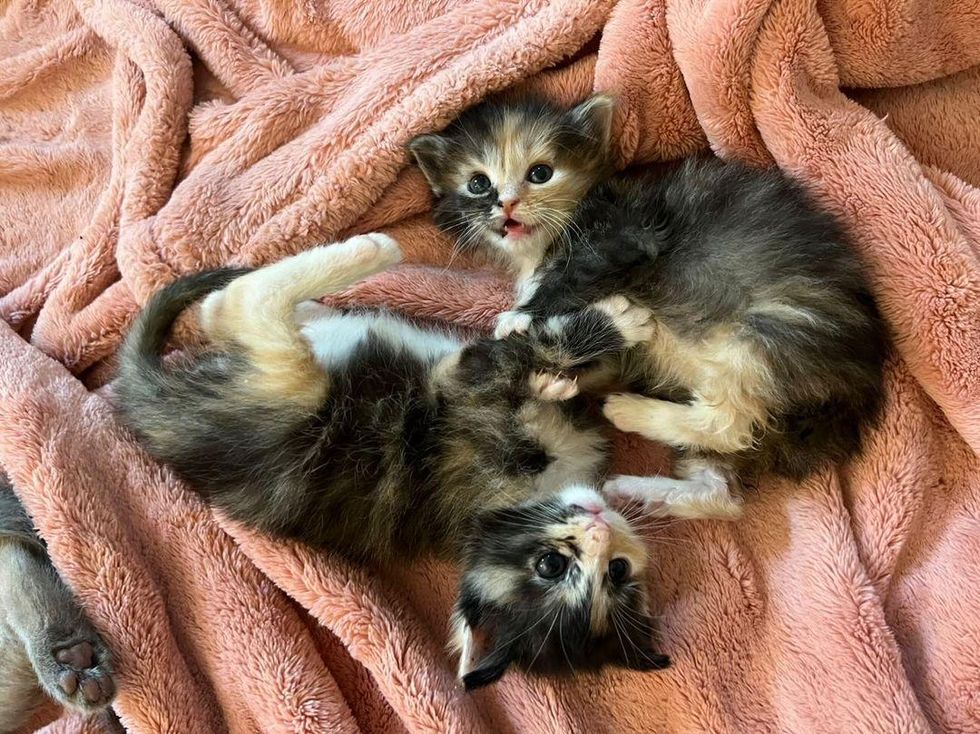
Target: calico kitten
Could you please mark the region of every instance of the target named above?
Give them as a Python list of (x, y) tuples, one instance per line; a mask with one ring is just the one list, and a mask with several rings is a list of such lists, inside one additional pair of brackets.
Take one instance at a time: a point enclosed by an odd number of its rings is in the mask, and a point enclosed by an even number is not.
[(0, 472), (0, 732), (12, 732), (24, 725), (41, 703), (44, 692), (67, 707), (85, 713), (91, 713), (106, 707), (113, 698), (115, 687), (109, 651), (51, 564), (44, 546), (6, 477)]
[(516, 102), (489, 100), (466, 111), (442, 133), (421, 135), (409, 142), (409, 150), (428, 181), (435, 196), (434, 217), (437, 224), (456, 238), (459, 247), (486, 247), (520, 278), (528, 277), (541, 260), (550, 244), (564, 232), (576, 206), (589, 189), (611, 172), (609, 149), (613, 103), (609, 97), (596, 95), (567, 111), (532, 99)]
[(640, 394), (611, 394), (603, 412), (616, 427), (670, 445), (679, 451), (678, 477), (617, 477), (605, 485), (608, 492), (639, 499), (665, 515), (735, 517), (742, 507), (727, 485), (741, 474), (772, 472), (795, 479), (859, 453), (864, 431), (878, 419), (883, 403), (883, 364), (887, 351), (885, 331), (859, 263), (837, 221), (814, 205), (803, 189), (777, 170), (760, 170), (707, 158), (693, 159), (664, 176), (619, 177), (597, 186), (582, 201), (568, 227), (574, 236), (554, 242), (524, 290), (517, 312), (524, 320), (509, 318), (502, 331), (524, 327), (531, 319), (552, 321), (616, 294), (649, 310), (654, 328), (652, 339), (628, 352), (617, 364), (620, 380)]
[[(666, 667), (668, 658), (655, 652), (643, 585), (647, 554), (638, 534), (589, 487), (606, 462), (606, 443), (589, 414), (573, 405), (574, 384), (546, 376), (650, 337), (645, 314), (616, 297), (578, 312), (558, 335), (546, 327), (499, 341), (485, 339), (466, 345), (448, 333), (418, 327), (380, 311), (342, 313), (311, 301), (384, 269), (401, 259), (396, 242), (376, 233), (311, 250), (257, 271), (219, 270), (179, 279), (156, 295), (141, 314), (122, 348), (116, 395), (121, 414), (155, 456), (169, 463), (205, 498), (232, 517), (273, 535), (297, 540), (370, 563), (402, 562), (427, 552), (461, 562), (460, 593), (453, 616), (454, 644), (461, 654), (459, 674), (468, 689), (492, 683), (513, 663), (536, 672), (596, 668), (608, 663), (642, 670)], [(160, 354), (172, 323), (182, 310), (204, 295), (200, 321), (213, 347), (167, 368)]]

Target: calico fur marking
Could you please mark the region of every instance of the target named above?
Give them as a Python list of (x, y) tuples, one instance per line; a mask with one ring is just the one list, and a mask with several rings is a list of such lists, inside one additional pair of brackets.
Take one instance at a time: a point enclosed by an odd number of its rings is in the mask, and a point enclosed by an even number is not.
[(312, 409), (320, 405), (328, 388), (327, 379), (307, 341), (296, 328), (294, 313), (297, 303), (327, 295), (400, 262), (401, 253), (395, 241), (383, 234), (369, 234), (326, 246), (316, 247), (280, 261), (275, 268), (262, 268), (234, 280), (225, 288), (208, 296), (201, 306), (201, 324), (210, 339), (217, 343), (232, 343), (244, 349), (256, 374), (249, 381), (249, 389), (273, 399), (284, 400)]

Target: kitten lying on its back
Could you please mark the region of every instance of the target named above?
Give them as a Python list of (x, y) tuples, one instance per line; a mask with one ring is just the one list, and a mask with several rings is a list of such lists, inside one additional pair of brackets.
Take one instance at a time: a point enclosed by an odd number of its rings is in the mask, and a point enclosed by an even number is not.
[(98, 711), (110, 704), (115, 691), (110, 655), (101, 638), (78, 605), (52, 565), (42, 542), (4, 474), (0, 471), (0, 733), (12, 732), (24, 725), (41, 703), (42, 691), (69, 708), (86, 713)]
[[(742, 508), (727, 488), (739, 473), (777, 472), (796, 478), (857, 453), (865, 428), (876, 420), (882, 403), (882, 365), (886, 351), (885, 333), (859, 264), (834, 219), (814, 206), (802, 190), (779, 171), (761, 171), (713, 160), (691, 162), (662, 177), (617, 178), (592, 186), (607, 169), (610, 100), (595, 96), (568, 112), (537, 104), (484, 103), (465, 113), (443, 133), (419, 137), (409, 146), (437, 195), (435, 220), (451, 232), (463, 224), (464, 244), (475, 243), (508, 256), (518, 277), (516, 310), (499, 315), (498, 336), (524, 331), (535, 321), (560, 325), (562, 316), (616, 294), (648, 309), (655, 328), (652, 340), (620, 359), (605, 361), (622, 383), (644, 395), (612, 395), (604, 412), (617, 427), (669, 444), (681, 452), (680, 479), (621, 477), (606, 485), (610, 491), (644, 499), (657, 512), (687, 516), (736, 516)], [(559, 232), (545, 227), (530, 250), (517, 237), (495, 238), (494, 228), (505, 215), (561, 224)], [(560, 196), (539, 186), (533, 173), (543, 168), (579, 182)], [(593, 370), (582, 376), (595, 388), (599, 375)], [(566, 144), (565, 136), (577, 133), (579, 145)], [(514, 183), (518, 171), (526, 171), (525, 181)], [(584, 120), (590, 125), (591, 137), (581, 132)], [(571, 151), (584, 157), (578, 166)]]
[[(561, 371), (648, 336), (644, 320), (620, 298), (585, 309), (558, 336), (545, 327), (525, 336), (463, 344), (448, 334), (422, 329), (382, 312), (341, 313), (308, 300), (343, 288), (398, 261), (398, 246), (384, 235), (369, 235), (311, 250), (254, 272), (224, 270), (190, 276), (161, 290), (145, 308), (123, 345), (117, 391), (122, 418), (143, 438), (151, 452), (174, 467), (204, 497), (232, 517), (268, 533), (327, 548), (356, 560), (385, 563), (431, 552), (463, 563), (454, 621), (455, 643), (461, 652), (460, 675), (468, 689), (497, 680), (512, 662), (540, 672), (592, 668), (608, 663), (646, 670), (667, 666), (667, 658), (654, 652), (644, 586), (645, 547), (626, 521), (589, 488), (606, 462), (606, 443), (587, 414), (566, 403), (568, 382), (542, 378), (542, 370)], [(160, 354), (172, 322), (185, 307), (206, 294), (200, 316), (213, 348), (167, 369)]]
[(533, 276), (517, 312), (536, 321), (576, 311), (594, 301), (620, 295), (649, 310), (654, 324), (654, 337), (617, 360), (615, 371), (620, 382), (643, 394), (612, 394), (603, 411), (616, 427), (670, 445), (680, 453), (679, 479), (620, 477), (606, 484), (607, 491), (641, 499), (664, 514), (731, 517), (740, 513), (740, 503), (728, 493), (728, 482), (740, 476), (772, 472), (798, 480), (829, 464), (841, 462), (859, 453), (865, 431), (878, 420), (883, 404), (883, 365), (887, 350), (886, 333), (860, 265), (835, 220), (814, 206), (800, 187), (776, 170), (763, 171), (714, 159), (691, 160), (667, 175), (614, 179), (595, 188), (581, 203), (570, 227), (577, 233), (570, 243), (556, 242)]

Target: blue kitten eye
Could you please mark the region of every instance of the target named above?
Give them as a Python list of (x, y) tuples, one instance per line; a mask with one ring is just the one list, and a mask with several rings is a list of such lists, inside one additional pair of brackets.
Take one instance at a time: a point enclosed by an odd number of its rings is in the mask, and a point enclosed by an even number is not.
[(532, 183), (541, 184), (550, 180), (553, 174), (553, 169), (549, 166), (542, 164), (538, 164), (531, 167), (527, 174), (527, 180)]
[(610, 561), (608, 568), (608, 574), (610, 581), (616, 584), (622, 583), (628, 579), (631, 568), (629, 563), (626, 559), (618, 558)]
[(491, 187), (491, 181), (485, 174), (475, 174), (468, 182), (467, 187), (470, 192), (476, 195), (486, 194)]
[(557, 552), (549, 552), (543, 556), (537, 561), (536, 568), (538, 575), (545, 579), (554, 580), (564, 575), (568, 567), (568, 561), (567, 557)]

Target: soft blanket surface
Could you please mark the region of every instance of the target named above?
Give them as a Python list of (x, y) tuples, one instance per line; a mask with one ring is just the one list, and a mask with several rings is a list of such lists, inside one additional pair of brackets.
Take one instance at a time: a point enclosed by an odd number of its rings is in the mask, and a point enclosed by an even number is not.
[[(980, 731), (980, 197), (980, 7), (978, 0), (413, 0), (73, 0), (0, 0), (0, 317), (0, 463), (14, 480), (63, 573), (117, 654), (121, 688), (115, 711), (128, 732), (216, 732), (957, 732)], [(116, 425), (101, 387), (112, 375), (112, 355), (141, 302), (176, 275), (228, 262), (260, 263), (355, 232), (383, 229), (402, 241), (410, 265), (358, 287), (352, 299), (481, 329), (509, 302), (508, 283), (459, 257), (427, 221), (428, 195), (420, 175), (407, 167), (402, 145), (414, 134), (439, 127), (485, 94), (518, 83), (569, 103), (598, 88), (619, 95), (615, 148), (621, 166), (678, 158), (709, 146), (724, 157), (784, 167), (843, 218), (865, 260), (897, 347), (888, 375), (889, 409), (863, 460), (796, 486), (769, 480), (750, 498), (744, 521), (671, 523), (650, 529), (656, 611), (674, 667), (663, 674), (606, 673), (557, 684), (510, 673), (500, 685), (474, 695), (461, 693), (442, 648), (455, 573), (434, 562), (377, 574), (222, 523)], [(656, 470), (663, 456), (657, 447), (624, 438), (619, 468)], [(51, 731), (84, 731), (78, 719), (62, 718)]]

